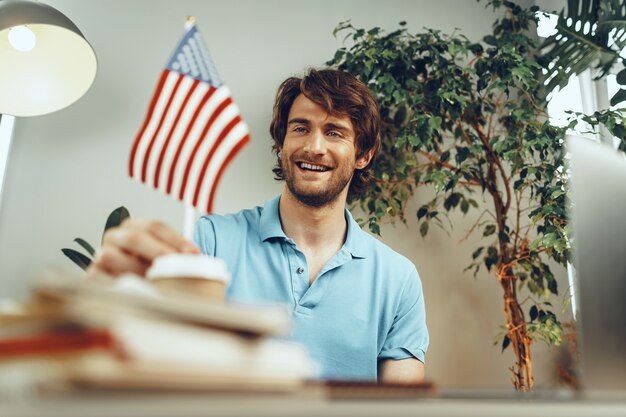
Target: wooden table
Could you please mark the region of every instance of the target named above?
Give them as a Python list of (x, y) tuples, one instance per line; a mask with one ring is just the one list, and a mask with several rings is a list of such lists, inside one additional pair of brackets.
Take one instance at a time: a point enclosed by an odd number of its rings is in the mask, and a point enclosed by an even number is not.
[(295, 417), (300, 416), (323, 417), (341, 416), (378, 417), (428, 416), (437, 417), (449, 416), (514, 417), (566, 416), (571, 417), (626, 417), (626, 399), (589, 399), (577, 398), (571, 395), (536, 395), (520, 398), (512, 394), (503, 396), (485, 391), (441, 391), (435, 396), (413, 399), (330, 399), (319, 390), (313, 389), (308, 391), (295, 394), (218, 394), (101, 392), (97, 391), (55, 395), (38, 398), (0, 399), (0, 417), (166, 417), (208, 417), (212, 416), (233, 417), (251, 416), (258, 417)]

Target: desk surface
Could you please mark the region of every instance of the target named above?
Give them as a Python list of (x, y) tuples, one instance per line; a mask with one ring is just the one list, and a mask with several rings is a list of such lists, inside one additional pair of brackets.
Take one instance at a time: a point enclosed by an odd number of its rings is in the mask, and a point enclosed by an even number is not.
[(380, 417), (427, 416), (439, 417), (448, 416), (515, 417), (520, 416), (617, 417), (626, 417), (626, 400), (602, 400), (529, 398), (490, 399), (483, 395), (471, 398), (427, 398), (396, 400), (330, 400), (315, 393), (307, 393), (274, 395), (250, 394), (191, 394), (119, 393), (111, 394), (92, 392), (86, 392), (78, 396), (74, 394), (35, 399), (24, 399), (0, 400), (0, 417), (102, 417), (106, 416), (123, 417), (208, 417), (212, 416), (233, 417), (237, 416), (276, 417), (313, 416), (317, 417), (338, 416)]

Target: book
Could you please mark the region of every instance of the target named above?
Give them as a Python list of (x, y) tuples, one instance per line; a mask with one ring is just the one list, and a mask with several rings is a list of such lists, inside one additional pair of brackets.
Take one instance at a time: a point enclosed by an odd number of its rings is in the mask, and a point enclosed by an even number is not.
[[(291, 317), (285, 307), (273, 305), (252, 305), (210, 301), (198, 298), (191, 295), (173, 294), (164, 297), (150, 296), (145, 288), (140, 291), (135, 290), (149, 284), (137, 276), (127, 275), (116, 280), (79, 280), (60, 277), (41, 279), (35, 284), (35, 292), (41, 295), (61, 301), (70, 309), (80, 304), (78, 315), (90, 314), (90, 310), (85, 308), (87, 304), (95, 310), (124, 310), (129, 314), (148, 314), (158, 316), (166, 320), (183, 321), (199, 325), (258, 335), (287, 335), (291, 329)], [(133, 291), (121, 290), (133, 286)]]
[(112, 350), (115, 346), (115, 339), (107, 329), (89, 328), (78, 326), (70, 326), (66, 325), (53, 327), (47, 326), (28, 326), (28, 329), (23, 329), (17, 334), (0, 334), (0, 360), (4, 361), (9, 359), (39, 356), (46, 356), (67, 355), (95, 350)]
[(274, 306), (251, 306), (205, 300), (179, 294), (158, 295), (144, 280), (132, 275), (119, 280), (86, 280), (58, 277), (39, 280), (34, 289), (34, 295), (20, 313), (0, 315), (0, 360), (25, 359), (56, 361), (63, 372), (63, 382), (76, 387), (104, 388), (109, 389), (243, 391), (293, 391), (303, 386), (304, 382), (316, 375), (316, 369), (303, 347), (283, 339), (291, 327), (291, 318), (286, 308)]

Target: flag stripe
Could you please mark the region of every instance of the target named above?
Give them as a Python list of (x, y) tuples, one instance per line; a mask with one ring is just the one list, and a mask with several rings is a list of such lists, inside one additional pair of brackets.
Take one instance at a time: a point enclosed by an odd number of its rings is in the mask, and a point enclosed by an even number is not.
[[(226, 159), (231, 149), (245, 136), (249, 133), (246, 125), (240, 122), (230, 130), (225, 139), (221, 141), (220, 145), (216, 150), (204, 175), (198, 177), (203, 182), (196, 187), (200, 189), (196, 207), (207, 207), (210, 197), (210, 192), (216, 184), (216, 178), (220, 167)], [(231, 116), (238, 114), (238, 110), (234, 104), (230, 112)], [(234, 118), (230, 117), (231, 121)]]
[(144, 159), (148, 156), (146, 152), (150, 139), (156, 130), (160, 119), (163, 114), (165, 107), (178, 77), (176, 73), (169, 72), (166, 79), (160, 94), (159, 98), (156, 103), (153, 114), (142, 136), (139, 140), (137, 151), (137, 155), (134, 166), (135, 178), (141, 181), (141, 175)]
[[(187, 163), (183, 176), (181, 188), (179, 192), (179, 199), (183, 200), (190, 172), (194, 162), (196, 159), (196, 155), (203, 141), (198, 141), (195, 146)], [(200, 137), (203, 138), (207, 133), (214, 122), (220, 114), (228, 105), (232, 101), (230, 97), (225, 99), (211, 115), (204, 128)]]
[(176, 93), (184, 77), (183, 75), (178, 75), (173, 91), (169, 96), (167, 103), (163, 112), (160, 118), (156, 129), (149, 142), (143, 162), (142, 169), (142, 174), (141, 178), (142, 182), (146, 183), (147, 170), (152, 148), (157, 136), (160, 131)]
[(221, 178), (227, 167), (234, 158), (244, 146), (248, 143), (250, 139), (250, 135), (246, 134), (231, 150), (228, 155), (219, 168), (218, 172), (214, 181), (214, 184), (211, 188), (208, 204), (206, 206), (206, 213), (212, 213), (213, 211), (214, 198)]
[[(173, 160), (168, 179), (167, 194), (172, 194), (172, 188), (174, 181), (174, 175), (177, 169), (180, 156), (184, 147), (188, 143), (187, 140), (191, 131), (194, 127), (200, 113), (203, 109), (206, 103), (217, 90), (211, 87), (207, 92), (198, 106), (194, 112), (194, 114), (177, 149)], [(186, 165), (186, 162), (181, 162)]]
[[(191, 164), (187, 182), (184, 191), (183, 201), (193, 206), (193, 199), (196, 187), (203, 178), (201, 175), (201, 171), (203, 163), (209, 154), (211, 149), (222, 131), (232, 119), (239, 115), (237, 107), (232, 101), (219, 115), (212, 124), (209, 130), (207, 131), (202, 143), (198, 149), (195, 157)], [(219, 164), (221, 160), (217, 159), (214, 163)]]
[(132, 148), (131, 153), (129, 160), (129, 175), (134, 178), (134, 167), (137, 150), (140, 141), (151, 119), (158, 100), (161, 92), (168, 76), (169, 72), (167, 69), (162, 72), (154, 94), (151, 100), (146, 118), (143, 125), (138, 134)]
[[(191, 133), (190, 137), (184, 147), (176, 170), (171, 196), (178, 196), (182, 190), (183, 195), (194, 189), (194, 185), (192, 181), (187, 181), (184, 188), (182, 186), (183, 179), (188, 165), (191, 165), (190, 178), (195, 179), (197, 175), (191, 175), (198, 171), (204, 157), (207, 153), (213, 141), (220, 126), (224, 126), (223, 118), (226, 117), (222, 112), (216, 120), (215, 127), (208, 130), (208, 133), (205, 129), (205, 123), (217, 109), (221, 102), (230, 96), (227, 88), (223, 86), (216, 90), (199, 115), (199, 119)], [(183, 201), (191, 205), (191, 197), (183, 197)], [(195, 156), (191, 155), (198, 144), (199, 146)]]
[(172, 136), (171, 141), (166, 149), (165, 156), (161, 170), (158, 190), (168, 195), (167, 188), (171, 171), (176, 169), (176, 165), (174, 165), (173, 160), (177, 153), (179, 153), (178, 162), (182, 154), (178, 148), (184, 149), (185, 141), (190, 140), (187, 131), (190, 130), (195, 122), (195, 110), (199, 107), (207, 93), (212, 87), (204, 83), (200, 82), (187, 103), (187, 107), (183, 113), (177, 127)]
[(172, 90), (172, 94), (170, 104), (165, 114), (165, 116), (157, 132), (155, 132), (151, 141), (152, 147), (149, 154), (146, 155), (147, 163), (146, 179), (146, 184), (153, 186), (159, 156), (172, 127), (173, 127), (176, 120), (176, 116), (183, 103), (189, 89), (193, 84), (194, 78), (184, 76), (182, 80), (177, 86), (176, 91)]
[(213, 157), (217, 149), (221, 144), (224, 139), (228, 134), (242, 119), (237, 115), (236, 117), (232, 119), (220, 133), (210, 150), (207, 156), (204, 160), (197, 182), (192, 202), (193, 206), (197, 206), (198, 202), (198, 196), (203, 182), (206, 178), (206, 172), (207, 168)]
[(190, 99), (199, 84), (199, 80), (194, 79), (190, 88), (189, 88), (180, 108), (176, 115), (175, 119), (171, 128), (167, 136), (159, 154), (158, 160), (154, 177), (154, 187), (158, 189), (159, 187), (159, 182), (161, 171), (161, 169), (166, 152), (168, 149), (174, 133), (177, 128), (182, 116), (186, 109)]

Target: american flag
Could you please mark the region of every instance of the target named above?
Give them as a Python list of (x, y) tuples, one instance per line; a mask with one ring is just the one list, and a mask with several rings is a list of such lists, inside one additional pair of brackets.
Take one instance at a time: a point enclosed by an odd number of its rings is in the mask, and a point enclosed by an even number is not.
[(229, 89), (223, 84), (194, 24), (186, 32), (162, 73), (148, 109), (147, 115), (131, 149), (129, 164), (130, 177), (153, 187), (198, 209), (211, 213), (217, 186), (228, 164), (250, 139), (248, 127), (241, 118), (237, 105), (233, 102)]

